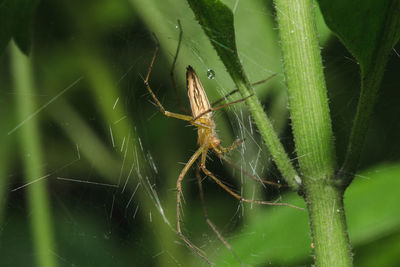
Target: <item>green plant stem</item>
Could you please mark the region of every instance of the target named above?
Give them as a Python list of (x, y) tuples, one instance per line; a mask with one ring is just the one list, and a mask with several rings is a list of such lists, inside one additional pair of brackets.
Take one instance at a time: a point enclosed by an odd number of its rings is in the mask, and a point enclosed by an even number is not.
[(308, 0), (284, 1), (277, 0), (276, 4), (284, 61), (285, 75), (287, 80), (291, 118), (299, 164), (303, 175), (315, 179), (326, 179), (334, 173), (336, 163), (334, 146), (328, 102), (320, 52), (317, 36), (312, 1)]
[(362, 67), (362, 72), (361, 91), (353, 126), (352, 128), (344, 162), (340, 170), (339, 175), (343, 188), (346, 188), (351, 182), (357, 169), (371, 116), (377, 99), (378, 92), (384, 73), (386, 65), (396, 39), (396, 33), (400, 25), (400, 1), (392, 1), (390, 5), (388, 15), (381, 39), (380, 43), (373, 57), (370, 67), (366, 70)]
[(330, 267), (337, 266), (339, 267), (352, 266), (351, 248), (349, 242), (345, 217), (343, 201), (343, 191), (340, 190), (331, 183), (326, 183), (322, 180), (318, 180), (314, 182), (306, 184), (306, 200), (310, 218), (312, 239), (315, 253), (315, 262), (317, 266), (325, 266)]
[(315, 261), (318, 266), (351, 266), (350, 245), (348, 239), (342, 198), (343, 192), (333, 184), (332, 180), (334, 176), (336, 161), (328, 102), (315, 21), (314, 9), (312, 0), (275, 0), (284, 61), (285, 75), (287, 79), (291, 119), (298, 159), (302, 175), (303, 187), (309, 213), (313, 243), (315, 250)]
[[(299, 184), (297, 180), (299, 176), (294, 168), (275, 131), (271, 122), (267, 116), (259, 100), (256, 96), (254, 96), (247, 99), (246, 103), (248, 106), (253, 119), (274, 161), (285, 180), (293, 190), (297, 191), (299, 188)], [(230, 73), (241, 94), (244, 97), (248, 96), (252, 90), (250, 84), (246, 78), (247, 77), (238, 77)], [(243, 79), (247, 81), (247, 83), (243, 83)]]
[[(25, 177), (25, 183), (35, 182), (25, 188), (27, 194), (27, 198), (29, 209), (29, 218), (31, 222), (36, 260), (38, 266), (48, 267), (57, 266), (55, 256), (55, 248), (49, 198), (46, 187), (46, 179), (40, 181), (34, 182), (35, 180), (44, 176), (43, 163), (43, 153), (41, 147), (40, 134), (37, 117), (31, 117), (19, 130), (20, 154), (23, 158)], [(35, 97), (36, 93), (34, 89), (31, 66), (29, 59), (17, 48), (15, 44), (11, 44), (11, 55), (12, 71), (14, 83), (18, 118), (21, 122), (24, 120), (36, 110)]]

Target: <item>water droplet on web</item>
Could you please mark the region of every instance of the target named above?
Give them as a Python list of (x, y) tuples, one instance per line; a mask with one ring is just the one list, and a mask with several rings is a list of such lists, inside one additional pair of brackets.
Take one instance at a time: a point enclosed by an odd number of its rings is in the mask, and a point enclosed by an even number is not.
[(214, 70), (210, 69), (208, 69), (207, 72), (207, 78), (210, 79), (214, 79), (215, 78), (215, 74)]

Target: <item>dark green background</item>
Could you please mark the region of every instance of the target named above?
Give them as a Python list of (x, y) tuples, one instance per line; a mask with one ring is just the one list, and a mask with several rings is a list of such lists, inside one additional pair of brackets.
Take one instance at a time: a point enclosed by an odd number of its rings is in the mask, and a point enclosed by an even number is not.
[[(53, 174), (40, 183), (46, 183), (51, 200), (51, 219), (54, 226), (56, 245), (49, 255), (56, 258), (61, 266), (203, 266), (204, 262), (185, 247), (161, 216), (151, 189), (157, 193), (166, 217), (174, 228), (176, 223), (175, 184), (180, 171), (196, 148), (196, 131), (183, 122), (163, 117), (150, 102), (141, 77), (145, 75), (155, 46), (152, 31), (157, 35), (162, 47), (151, 78), (151, 86), (169, 110), (179, 112), (176, 96), (169, 80), (169, 73), (178, 38), (177, 19), (181, 20), (184, 36), (176, 70), (179, 94), (187, 108), (184, 75), (186, 65), (193, 65), (203, 82), (210, 99), (215, 100), (235, 87), (185, 1), (101, 1), (41, 1), (32, 20), (31, 58), (36, 94), (23, 96), (15, 94), (10, 65), (10, 49), (6, 48), (0, 59), (0, 167), (0, 262), (2, 266), (34, 266), (35, 251), (29, 226), (31, 215), (36, 210), (29, 210), (25, 197), (26, 189), (10, 191), (25, 183), (22, 168), (25, 155), (20, 155), (18, 131), (8, 134), (20, 122), (16, 114), (15, 102), (18, 97), (34, 98), (39, 107), (49, 102), (52, 98), (79, 78), (84, 78), (34, 117), (40, 125), (45, 174)], [(345, 196), (350, 238), (354, 244), (355, 266), (395, 266), (399, 264), (400, 224), (398, 187), (400, 171), (399, 120), (399, 56), (393, 53), (389, 62), (362, 158), (361, 171)], [(257, 266), (292, 266), (312, 263), (307, 213), (284, 207), (261, 207), (242, 205), (209, 180), (205, 180), (206, 200), (210, 216), (244, 262)], [(246, 72), (252, 81), (258, 81), (278, 71), (278, 77), (256, 90), (292, 159), (296, 157), (293, 146), (276, 27), (271, 3), (262, 1), (239, 1), (235, 14), (236, 35), (238, 50)], [(332, 36), (319, 16), (319, 30), (339, 162), (342, 160), (359, 93), (360, 67), (338, 40)], [(279, 173), (271, 162), (254, 125), (250, 123), (245, 105), (238, 105), (215, 113), (218, 133), (226, 147), (237, 138), (247, 138), (243, 148), (228, 154), (236, 163), (252, 173), (252, 166), (259, 176), (279, 180)], [(220, 266), (237, 266), (237, 262), (209, 228), (203, 219), (194, 172), (189, 172), (184, 183), (184, 231), (191, 240), (200, 247)], [(277, 199), (304, 206), (300, 198), (281, 189), (264, 189), (210, 154), (209, 168), (230, 185), (250, 198)], [(120, 175), (124, 183), (132, 163), (135, 167), (125, 190), (96, 185), (68, 182), (56, 178), (62, 177), (117, 185)], [(130, 139), (126, 161), (120, 149), (124, 137)], [(215, 70), (216, 79), (207, 79), (207, 69)], [(140, 177), (136, 171), (135, 153), (139, 154)], [(112, 146), (109, 127), (113, 129), (116, 147)], [(142, 182), (134, 197), (130, 200), (138, 182)], [(236, 1), (224, 1), (231, 9)], [(123, 116), (128, 116), (117, 124), (113, 123)], [(77, 145), (82, 156), (77, 160)], [(118, 97), (117, 109), (112, 107)], [(152, 167), (152, 160), (157, 168), (157, 173)]]

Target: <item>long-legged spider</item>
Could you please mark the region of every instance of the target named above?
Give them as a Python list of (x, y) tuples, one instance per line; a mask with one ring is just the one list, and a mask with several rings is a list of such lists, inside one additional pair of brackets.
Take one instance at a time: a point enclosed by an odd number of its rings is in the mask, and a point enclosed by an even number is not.
[[(182, 185), (182, 181), (192, 165), (200, 158), (200, 168), (203, 173), (214, 181), (228, 193), (240, 201), (244, 202), (268, 205), (274, 205), (297, 207), (287, 203), (282, 203), (248, 199), (242, 197), (231, 189), (215, 176), (212, 172), (208, 170), (206, 164), (207, 154), (209, 150), (214, 151), (220, 158), (225, 159), (223, 154), (232, 150), (239, 146), (245, 140), (235, 140), (230, 147), (223, 147), (215, 131), (216, 126), (212, 116), (212, 112), (221, 108), (244, 101), (248, 98), (254, 96), (251, 95), (245, 98), (215, 107), (211, 106), (203, 87), (193, 68), (188, 65), (186, 75), (188, 95), (190, 103), (192, 115), (186, 115), (167, 111), (153, 92), (149, 84), (149, 80), (152, 69), (159, 50), (159, 42), (155, 36), (156, 46), (144, 83), (149, 93), (162, 114), (169, 117), (187, 121), (192, 125), (198, 128), (198, 141), (199, 147), (186, 164), (178, 177), (176, 186), (177, 192), (177, 205), (176, 209), (177, 215), (177, 233), (182, 240), (197, 254), (211, 265), (210, 260), (203, 254), (201, 250), (191, 243), (183, 234), (181, 230), (181, 216), (180, 211), (181, 205)], [(203, 207), (204, 215), (208, 224), (227, 248), (231, 250), (237, 259), (238, 258), (231, 247), (218, 231), (215, 226), (208, 217), (204, 204), (204, 196), (199, 175), (197, 175), (199, 182), (200, 195)], [(174, 87), (173, 71), (179, 50), (181, 40), (182, 32), (180, 23), (178, 23), (181, 33), (179, 37), (179, 43), (171, 70), (171, 76)], [(226, 98), (237, 91), (233, 91), (225, 96)], [(264, 180), (261, 182), (272, 183)], [(252, 178), (259, 180), (253, 176)]]

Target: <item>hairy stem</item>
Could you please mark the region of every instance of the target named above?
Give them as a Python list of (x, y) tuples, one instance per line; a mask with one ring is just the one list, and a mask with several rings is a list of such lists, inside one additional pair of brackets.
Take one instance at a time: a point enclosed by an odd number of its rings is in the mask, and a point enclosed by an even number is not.
[[(273, 127), (271, 122), (265, 112), (258, 98), (254, 96), (246, 100), (246, 103), (248, 106), (253, 119), (275, 163), (286, 181), (290, 186), (293, 190), (298, 190), (299, 186), (298, 181), (298, 176), (296, 171), (291, 163), (289, 158), (282, 145)], [(236, 78), (232, 76), (236, 85), (238, 86), (239, 90), (243, 97), (249, 94), (250, 90), (252, 90), (249, 83), (244, 84), (240, 77)]]
[(350, 245), (348, 239), (342, 198), (344, 192), (334, 186), (333, 180), (336, 164), (335, 151), (325, 82), (323, 74), (323, 70), (316, 30), (314, 9), (312, 0), (275, 0), (284, 60), (285, 75), (287, 80), (291, 118), (298, 160), (302, 175), (303, 187), (309, 213), (311, 230), (315, 255), (315, 261), (318, 266), (351, 266)]

